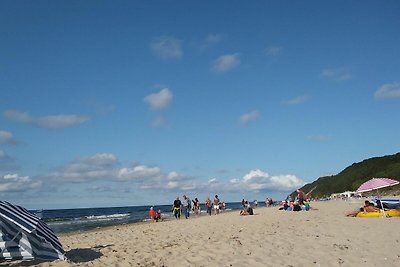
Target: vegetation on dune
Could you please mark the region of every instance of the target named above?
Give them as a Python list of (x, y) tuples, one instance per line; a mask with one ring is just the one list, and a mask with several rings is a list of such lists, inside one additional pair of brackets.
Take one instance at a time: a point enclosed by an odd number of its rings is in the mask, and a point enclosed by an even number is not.
[[(306, 193), (308, 197), (314, 197), (318, 198), (330, 196), (333, 193), (338, 193), (348, 191), (355, 191), (363, 183), (372, 178), (379, 178), (383, 177), (395, 179), (400, 181), (400, 153), (381, 157), (370, 158), (358, 163), (355, 163), (345, 169), (336, 175), (322, 177), (311, 183), (305, 185), (300, 189)], [(381, 191), (382, 193), (387, 192), (397, 192), (400, 190), (400, 186), (397, 186), (385, 189)], [(295, 198), (296, 192), (294, 192), (290, 195)]]

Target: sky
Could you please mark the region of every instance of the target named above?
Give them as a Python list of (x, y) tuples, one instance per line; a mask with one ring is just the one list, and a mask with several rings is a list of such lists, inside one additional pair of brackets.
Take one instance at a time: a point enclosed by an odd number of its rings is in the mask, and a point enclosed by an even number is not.
[(368, 158), (393, 154), (400, 151), (400, 1), (167, 1), (6, 1), (0, 3), (0, 198), (33, 209), (46, 209), (170, 204), (178, 196), (198, 197), (201, 201), (218, 194), (223, 201), (282, 199), (294, 190), (323, 176), (337, 174), (349, 165)]

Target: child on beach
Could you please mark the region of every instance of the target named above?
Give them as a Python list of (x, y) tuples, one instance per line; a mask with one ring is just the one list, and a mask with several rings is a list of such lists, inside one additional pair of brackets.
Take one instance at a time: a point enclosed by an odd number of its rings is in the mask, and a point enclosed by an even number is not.
[(152, 221), (155, 222), (158, 220), (158, 216), (156, 210), (155, 212), (154, 207), (151, 207), (149, 211), (149, 216)]

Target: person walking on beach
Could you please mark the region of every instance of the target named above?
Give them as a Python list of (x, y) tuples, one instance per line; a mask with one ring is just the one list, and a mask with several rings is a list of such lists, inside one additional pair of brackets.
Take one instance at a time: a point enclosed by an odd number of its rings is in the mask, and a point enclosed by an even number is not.
[(200, 214), (200, 203), (197, 197), (193, 200), (192, 199), (193, 204), (193, 208), (194, 212), (196, 215)]
[(185, 194), (183, 197), (184, 200), (183, 205), (183, 211), (186, 219), (188, 219), (190, 215), (191, 206), (191, 202), (189, 198)]
[(208, 213), (211, 217), (212, 209), (212, 202), (210, 198), (211, 197), (207, 197), (206, 201), (205, 202), (205, 207), (207, 211), (207, 215)]
[(217, 194), (216, 196), (215, 194), (214, 203), (214, 211), (215, 215), (219, 214), (220, 208), (220, 201)]
[(176, 198), (173, 204), (173, 213), (176, 219), (180, 219), (181, 212), (182, 208), (182, 204), (180, 200), (179, 201), (179, 197), (176, 197)]

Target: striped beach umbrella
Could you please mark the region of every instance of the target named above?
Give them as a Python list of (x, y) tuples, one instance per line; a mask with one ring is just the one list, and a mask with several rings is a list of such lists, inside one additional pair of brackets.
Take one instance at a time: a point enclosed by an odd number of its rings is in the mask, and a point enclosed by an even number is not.
[(39, 218), (28, 211), (24, 208), (5, 201), (0, 201), (0, 259), (16, 260), (25, 259), (39, 259), (46, 260), (65, 259), (63, 248), (57, 237), (51, 229)]

